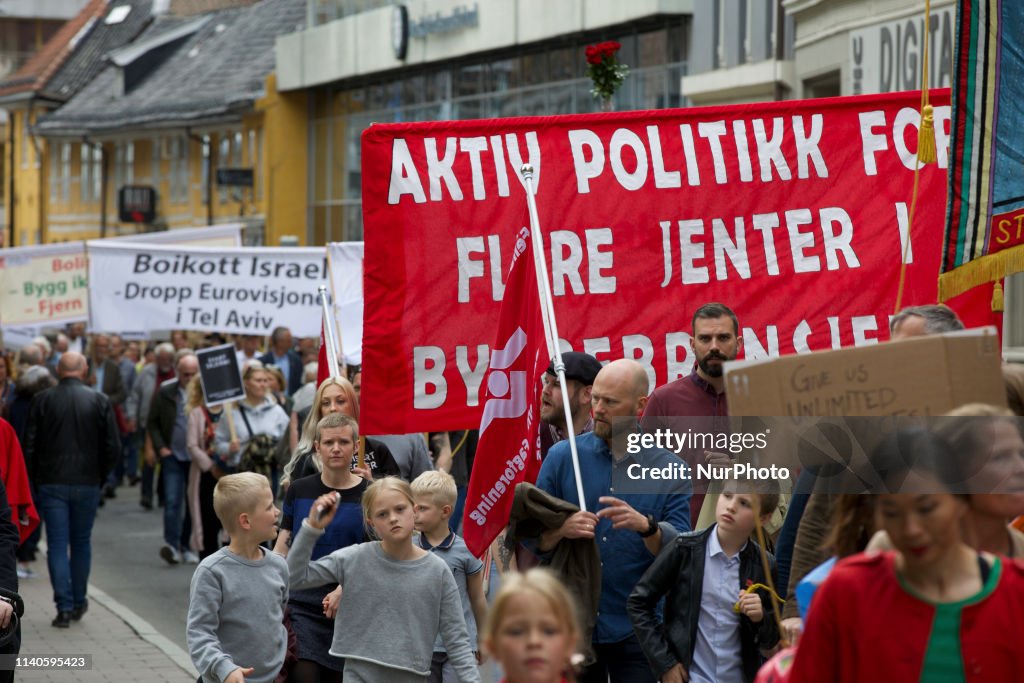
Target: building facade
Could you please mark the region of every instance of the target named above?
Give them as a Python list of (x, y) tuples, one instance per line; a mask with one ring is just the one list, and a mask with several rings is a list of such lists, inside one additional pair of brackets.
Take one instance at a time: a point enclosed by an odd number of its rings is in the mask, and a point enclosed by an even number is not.
[(281, 37), (277, 42), (277, 77), (281, 92), (307, 92), (311, 104), (308, 119), (309, 173), (307, 238), (310, 244), (362, 239), (360, 152), (360, 134), (373, 122), (421, 121), (595, 112), (599, 105), (591, 95), (584, 53), (587, 44), (608, 40), (622, 42), (619, 58), (631, 71), (613, 106), (620, 110), (684, 106), (686, 102), (679, 87), (686, 70), (693, 2), (688, 0), (558, 0), (510, 0), (506, 2), (474, 2), (455, 0), (423, 0), (406, 3), (341, 0), (326, 3), (309, 1), (309, 29)]
[[(4, 192), (15, 198), (11, 207), (11, 244), (21, 245), (93, 238), (227, 222), (243, 222), (247, 244), (277, 243), (284, 236), (305, 237), (303, 189), (306, 183), (305, 135), (307, 106), (305, 93), (282, 96), (276, 91), (273, 48), (275, 35), (304, 26), (305, 0), (266, 0), (255, 5), (251, 0), (93, 0), (36, 55), (24, 71), (0, 83), (0, 104), (11, 114), (14, 154), (4, 161), (11, 174)], [(119, 212), (119, 197), (145, 198), (145, 211)]]

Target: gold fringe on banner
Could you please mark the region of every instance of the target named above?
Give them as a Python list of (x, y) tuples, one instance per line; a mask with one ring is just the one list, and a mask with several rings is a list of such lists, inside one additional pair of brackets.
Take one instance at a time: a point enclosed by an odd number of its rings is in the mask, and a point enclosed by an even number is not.
[[(929, 84), (928, 80), (929, 70), (929, 30), (924, 30), (921, 69), (921, 81), (922, 99), (920, 111), (921, 120), (919, 128), (917, 157), (921, 164), (936, 163), (936, 152), (933, 119), (933, 109), (929, 101)], [(924, 14), (924, 26), (930, 26), (930, 0), (926, 0)]]
[(1000, 252), (975, 259), (949, 272), (940, 275), (938, 283), (938, 301), (943, 302), (975, 287), (991, 282), (997, 282), (1008, 275), (1024, 271), (1024, 244)]

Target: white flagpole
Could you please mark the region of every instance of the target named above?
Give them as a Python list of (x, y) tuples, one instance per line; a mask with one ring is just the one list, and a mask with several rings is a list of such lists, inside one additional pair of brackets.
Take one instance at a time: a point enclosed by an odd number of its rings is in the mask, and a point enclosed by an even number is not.
[(322, 308), (322, 327), (324, 331), (324, 340), (327, 346), (327, 356), (328, 366), (331, 377), (340, 377), (337, 356), (337, 343), (334, 337), (334, 327), (331, 322), (330, 313), (330, 309), (327, 298), (326, 285), (320, 285), (318, 291)]
[(567, 430), (580, 509), (587, 512), (575, 435), (575, 430), (571, 412), (564, 365), (560, 348), (556, 318), (554, 313), (553, 302), (548, 276), (533, 188), (534, 168), (529, 164), (524, 164), (521, 168), (521, 174), (525, 182), (531, 228), (532, 242), (542, 308), (542, 316), (550, 354), (559, 382), (563, 400)]

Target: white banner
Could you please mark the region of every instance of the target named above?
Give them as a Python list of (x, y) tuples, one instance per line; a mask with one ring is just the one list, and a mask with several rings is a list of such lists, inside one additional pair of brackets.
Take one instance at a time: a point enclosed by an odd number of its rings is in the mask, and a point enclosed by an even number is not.
[(321, 310), (317, 296), (318, 286), (329, 280), (324, 248), (224, 248), (180, 247), (88, 242), (89, 261), (91, 330), (104, 332), (143, 331), (172, 328), (199, 331), (267, 335), (277, 326), (286, 326), (296, 337), (317, 337), (320, 332)]
[[(0, 323), (9, 335), (14, 328), (28, 327), (35, 331), (42, 327), (61, 327), (67, 323), (86, 321), (89, 316), (88, 302), (89, 296), (85, 241), (0, 249)], [(131, 242), (153, 244), (187, 244), (197, 246), (224, 247), (241, 245), (241, 223), (129, 235), (93, 241), (92, 244), (114, 244)]]
[(327, 245), (327, 252), (331, 270), (331, 285), (337, 323), (340, 333), (341, 350), (347, 364), (361, 364), (362, 354), (363, 310), (363, 242), (332, 242)]

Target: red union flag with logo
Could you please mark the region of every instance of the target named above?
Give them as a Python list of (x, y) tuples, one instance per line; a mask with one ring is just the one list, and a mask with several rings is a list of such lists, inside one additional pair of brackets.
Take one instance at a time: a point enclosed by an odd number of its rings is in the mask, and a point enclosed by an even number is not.
[(517, 234), (508, 278), (488, 367), (483, 384), (485, 391), (477, 454), (471, 474), (463, 522), (464, 539), (471, 552), (480, 557), (508, 522), (515, 486), (522, 481), (535, 481), (541, 464), (538, 439), (539, 401), (539, 380), (548, 363), (547, 352), (530, 230), (522, 227)]

